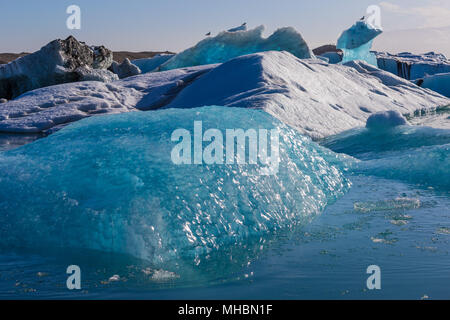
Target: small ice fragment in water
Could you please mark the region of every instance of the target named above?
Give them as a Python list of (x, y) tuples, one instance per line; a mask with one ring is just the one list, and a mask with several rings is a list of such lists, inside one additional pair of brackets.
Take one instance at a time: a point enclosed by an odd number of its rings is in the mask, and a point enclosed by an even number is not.
[(153, 272), (152, 279), (158, 281), (171, 279), (178, 278), (179, 276), (173, 272), (168, 271), (160, 269), (161, 270), (156, 270)]
[(108, 281), (111, 282), (119, 281), (120, 280), (120, 276), (118, 275), (112, 275), (114, 276), (110, 277)]
[(398, 198), (391, 200), (374, 201), (362, 202), (354, 202), (354, 210), (359, 212), (366, 213), (374, 211), (382, 211), (400, 209), (415, 209), (420, 208), (421, 204), (419, 199), (409, 198)]
[(153, 272), (152, 271), (150, 268), (145, 268), (147, 269), (143, 269), (141, 270), (144, 274), (149, 275)]
[(371, 236), (371, 240), (375, 243), (384, 243), (386, 240), (378, 238), (372, 237)]
[(390, 220), (390, 223), (398, 226), (406, 225), (409, 222), (405, 220)]
[(438, 229), (437, 229), (436, 233), (441, 234), (445, 234), (450, 235), (450, 228), (442, 227)]
[(392, 231), (391, 233), (388, 229), (384, 232), (378, 233), (376, 237), (371, 237), (372, 242), (377, 243), (393, 244), (397, 242), (399, 240), (395, 238), (390, 238), (391, 235), (392, 237)]

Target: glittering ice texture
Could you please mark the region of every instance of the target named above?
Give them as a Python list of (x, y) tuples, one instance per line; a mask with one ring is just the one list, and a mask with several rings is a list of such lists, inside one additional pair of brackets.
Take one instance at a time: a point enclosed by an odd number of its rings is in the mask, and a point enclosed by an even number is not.
[[(48, 137), (14, 150), (0, 153), (0, 230), (2, 237), (1, 245), (40, 248), (54, 247), (92, 249), (131, 255), (162, 267), (170, 261), (186, 261), (200, 263), (205, 255), (231, 246), (247, 244), (274, 231), (306, 223), (347, 190), (349, 183), (343, 175), (348, 159), (329, 151), (262, 111), (227, 107), (204, 107), (191, 109), (139, 112), (88, 118), (70, 125)], [(204, 130), (216, 128), (223, 132), (229, 128), (278, 129), (280, 162), (278, 173), (271, 175), (261, 175), (261, 164), (176, 165), (171, 160), (171, 152), (177, 142), (171, 142), (171, 133), (180, 127), (192, 132), (194, 121), (202, 120)]]

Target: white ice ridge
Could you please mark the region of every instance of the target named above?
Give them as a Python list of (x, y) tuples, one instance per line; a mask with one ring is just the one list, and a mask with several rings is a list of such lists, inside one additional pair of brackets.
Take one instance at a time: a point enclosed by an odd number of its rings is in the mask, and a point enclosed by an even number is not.
[(37, 89), (26, 93), (16, 99), (0, 104), (0, 132), (31, 133), (44, 132), (52, 128), (87, 117), (95, 115), (120, 113), (132, 111), (157, 109), (165, 105), (187, 84), (200, 75), (214, 67), (213, 65), (173, 70), (165, 72), (140, 75), (109, 83), (103, 83), (95, 81), (88, 81), (58, 85)]
[(317, 59), (301, 60), (286, 52), (271, 51), (239, 57), (224, 63), (200, 78), (181, 92), (167, 107), (194, 107), (206, 105), (221, 105), (263, 109), (277, 118), (314, 138), (320, 138), (356, 127), (364, 126), (368, 117), (375, 112), (394, 110), (406, 115), (418, 110), (431, 110), (443, 105), (448, 105), (450, 100), (433, 91), (421, 88), (406, 80), (361, 61), (350, 62), (345, 65), (332, 65)]
[(437, 107), (450, 104), (450, 100), (430, 90), (422, 88), (408, 81), (360, 61), (351, 62), (346, 65), (332, 65), (317, 59), (300, 59), (287, 52), (269, 51), (239, 57), (222, 64), (173, 70), (162, 72), (144, 74), (109, 83), (88, 82), (67, 84), (34, 90), (14, 100), (0, 104), (0, 132), (40, 132), (65, 123), (101, 113), (116, 113), (140, 110), (153, 110), (161, 107), (172, 108), (185, 108), (209, 105), (231, 106), (262, 109), (289, 125), (314, 138), (320, 138), (356, 127), (365, 125), (367, 118), (377, 111), (395, 110), (403, 114), (410, 114), (417, 110), (432, 110)]

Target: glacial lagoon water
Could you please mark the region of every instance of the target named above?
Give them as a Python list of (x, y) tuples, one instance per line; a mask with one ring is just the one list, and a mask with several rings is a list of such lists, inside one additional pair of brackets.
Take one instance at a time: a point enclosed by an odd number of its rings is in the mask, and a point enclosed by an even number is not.
[[(375, 132), (361, 128), (328, 138), (318, 143), (300, 135), (263, 112), (254, 110), (206, 107), (187, 110), (168, 110), (91, 118), (77, 122), (50, 136), (0, 154), (0, 203), (2, 243), (0, 247), (0, 298), (135, 299), (397, 299), (448, 299), (450, 294), (450, 192), (450, 130), (413, 126), (402, 126)], [(255, 165), (205, 165), (177, 167), (170, 164), (170, 133), (177, 128), (191, 128), (194, 120), (203, 120), (204, 127), (235, 128), (280, 128), (280, 169), (277, 175), (261, 177)], [(82, 269), (82, 289), (70, 291), (66, 287), (66, 267), (75, 264)], [(381, 270), (381, 290), (367, 290), (368, 265), (378, 265)]]

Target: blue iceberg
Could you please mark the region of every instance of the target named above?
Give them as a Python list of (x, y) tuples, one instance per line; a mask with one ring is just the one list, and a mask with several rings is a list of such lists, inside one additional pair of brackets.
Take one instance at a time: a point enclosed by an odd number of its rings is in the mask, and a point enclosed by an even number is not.
[[(329, 148), (335, 152), (348, 154), (363, 161), (354, 162), (352, 167), (353, 173), (378, 176), (386, 178), (404, 181), (425, 187), (444, 190), (450, 190), (450, 180), (446, 178), (450, 176), (450, 130), (420, 126), (400, 125), (392, 126), (392, 119), (386, 118), (387, 126), (380, 125), (373, 127), (356, 129), (323, 139), (322, 145)], [(382, 118), (376, 120), (381, 122)]]
[(377, 60), (375, 54), (369, 51), (371, 50), (373, 39), (383, 32), (381, 29), (376, 27), (364, 20), (361, 20), (356, 22), (353, 26), (343, 32), (339, 38), (336, 47), (343, 51), (342, 63), (344, 63), (355, 60), (362, 60), (375, 66), (377, 66)]
[[(68, 248), (91, 249), (130, 255), (162, 267), (175, 261), (200, 264), (206, 255), (233, 246), (247, 245), (274, 231), (303, 225), (348, 189), (349, 181), (343, 176), (348, 160), (324, 148), (262, 111), (227, 107), (204, 107), (178, 110), (171, 109), (148, 112), (137, 112), (88, 118), (72, 124), (46, 138), (0, 154), (0, 230), (2, 237), (0, 246), (34, 248)], [(257, 164), (216, 164), (176, 165), (171, 160), (171, 153), (176, 143), (171, 141), (171, 134), (180, 127), (192, 132), (194, 121), (201, 121), (204, 129), (215, 128), (223, 132), (229, 128), (279, 130), (279, 171), (272, 175), (261, 175), (261, 166)]]
[(250, 30), (232, 31), (234, 32), (227, 31), (219, 33), (217, 36), (204, 39), (192, 47), (176, 55), (163, 64), (159, 68), (161, 71), (179, 68), (218, 63), (222, 63), (239, 56), (254, 53), (268, 51), (287, 51), (299, 58), (309, 58), (314, 57), (314, 55), (303, 38), (294, 28), (290, 27), (281, 28), (277, 30), (268, 38), (263, 38), (262, 34), (264, 30), (264, 26), (260, 26)]

